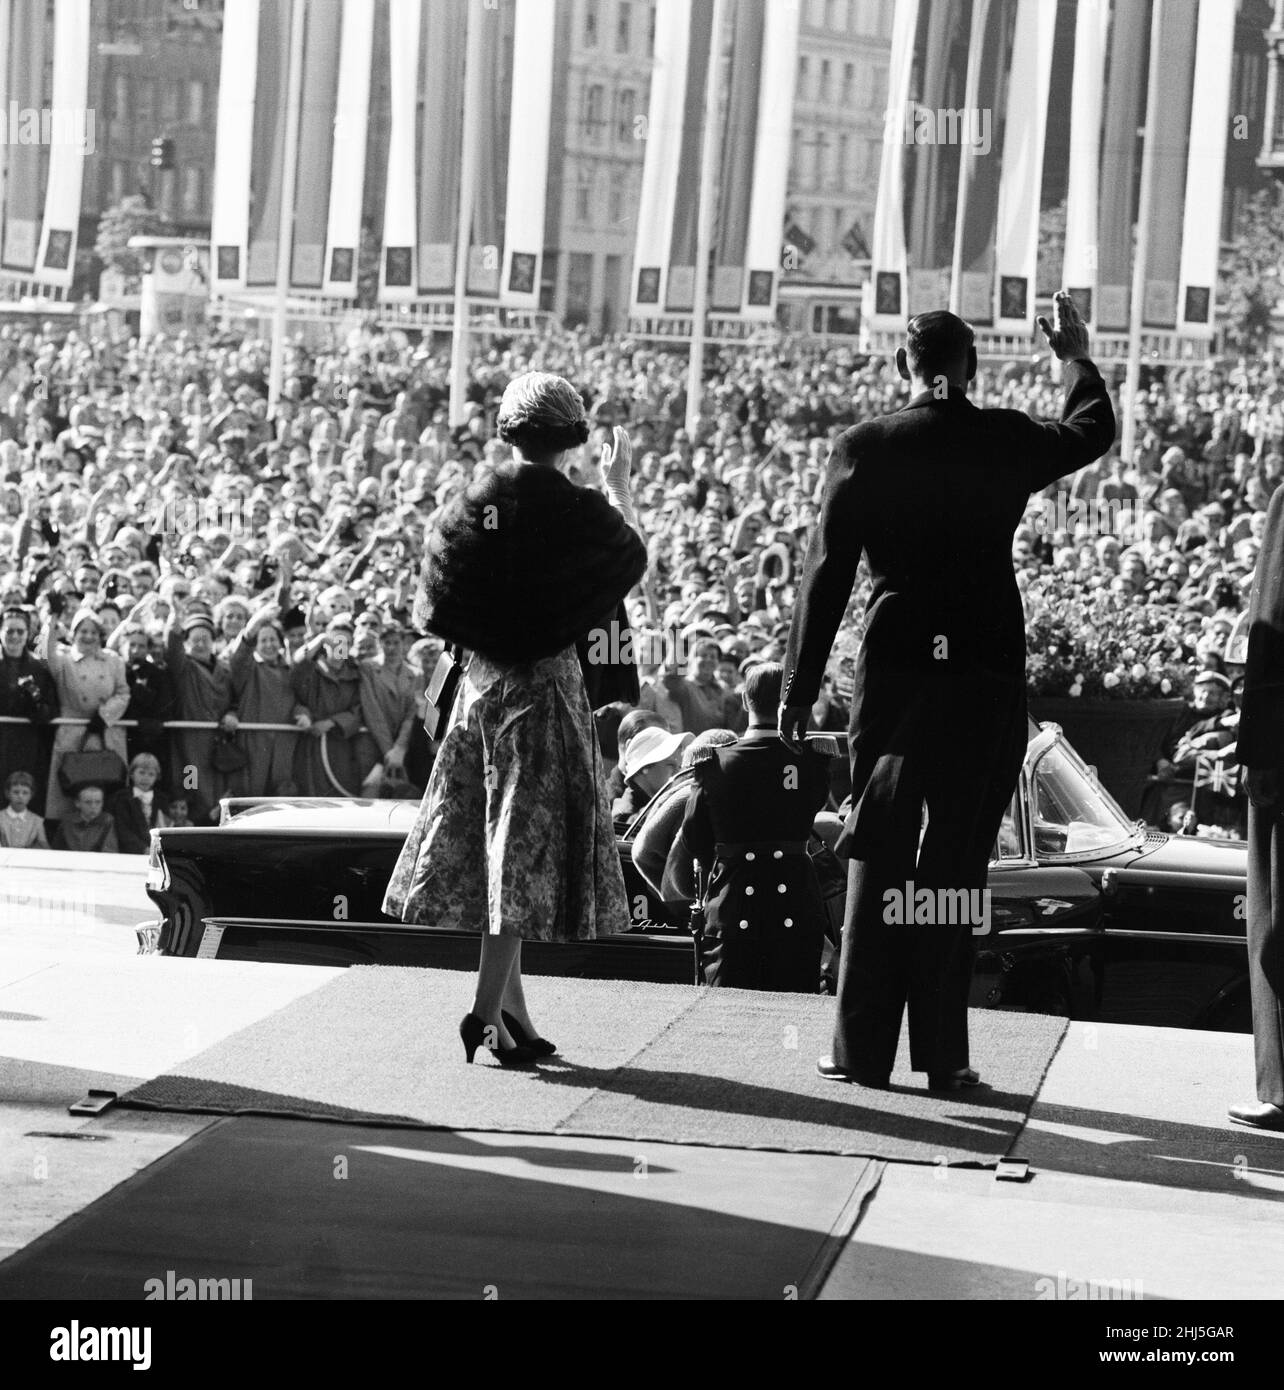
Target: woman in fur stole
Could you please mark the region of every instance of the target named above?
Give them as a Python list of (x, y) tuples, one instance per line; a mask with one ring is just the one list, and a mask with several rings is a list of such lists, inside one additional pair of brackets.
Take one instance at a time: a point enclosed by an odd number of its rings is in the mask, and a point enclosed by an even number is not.
[(577, 940), (627, 927), (627, 902), (577, 642), (616, 607), (645, 573), (647, 549), (637, 532), (629, 491), (631, 445), (622, 429), (602, 457), (606, 495), (571, 483), (558, 469), (564, 455), (587, 442), (589, 428), (583, 401), (567, 380), (534, 371), (511, 382), (497, 416), (499, 437), (513, 447), (512, 461), (478, 470), (469, 486), (442, 511), (429, 533), (414, 623), (469, 652), (466, 668), (418, 815), (389, 884), (383, 909), (402, 920), (482, 933), (481, 961), (472, 1011), (459, 1026), (468, 1060), (483, 1042), (504, 1065), (525, 1064), (556, 1049), (535, 1030), (523, 993), (520, 958), (522, 939)]

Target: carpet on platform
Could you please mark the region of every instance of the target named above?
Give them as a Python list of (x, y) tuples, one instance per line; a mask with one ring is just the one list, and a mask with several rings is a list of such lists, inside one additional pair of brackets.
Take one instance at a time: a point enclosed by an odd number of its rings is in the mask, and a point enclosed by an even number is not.
[(247, 1116), (220, 1120), (0, 1264), (0, 1300), (139, 1300), (173, 1279), (175, 1297), (192, 1297), (192, 1280), (225, 1281), (224, 1295), (249, 1299), (577, 1299), (808, 1299), (816, 1296), (875, 1188), (885, 1165), (870, 1160), (573, 1138), (378, 1128)]
[(456, 1029), (469, 997), (469, 984), (456, 972), (360, 966), (125, 1095), (120, 1103), (136, 1107), (233, 1114), (257, 1113), (420, 1128), (609, 1137), (722, 1147), (865, 1156), (914, 1162), (993, 1165), (1009, 1151), (1066, 1029), (1064, 1019), (977, 1009), (971, 1016), (972, 1060), (989, 1084), (970, 1092), (927, 1094), (924, 1077), (908, 1072), (905, 1038), (889, 1092), (825, 1081), (815, 1073), (816, 1057), (829, 1049), (835, 1002), (828, 997), (546, 977), (527, 982), (528, 999), (543, 1033), (560, 1043), (562, 1053), (528, 1070), (502, 1070), (480, 1051), (477, 1064), (466, 1067)]

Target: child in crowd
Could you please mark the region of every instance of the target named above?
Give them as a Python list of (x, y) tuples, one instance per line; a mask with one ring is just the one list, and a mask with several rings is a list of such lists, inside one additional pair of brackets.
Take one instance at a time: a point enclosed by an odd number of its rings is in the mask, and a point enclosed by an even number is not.
[(61, 821), (54, 833), (52, 847), (59, 850), (115, 853), (120, 851), (112, 817), (104, 811), (104, 793), (102, 787), (95, 784), (80, 786), (75, 796), (75, 812)]
[(34, 779), (31, 773), (19, 770), (11, 773), (5, 780), (6, 809), (0, 815), (0, 848), (22, 849), (27, 848), (50, 849), (42, 819), (28, 809), (34, 790)]
[(114, 824), (121, 853), (147, 853), (150, 847), (150, 830), (171, 825), (167, 799), (156, 787), (161, 771), (159, 760), (151, 753), (140, 752), (129, 763), (129, 786), (115, 793), (108, 804), (107, 812)]

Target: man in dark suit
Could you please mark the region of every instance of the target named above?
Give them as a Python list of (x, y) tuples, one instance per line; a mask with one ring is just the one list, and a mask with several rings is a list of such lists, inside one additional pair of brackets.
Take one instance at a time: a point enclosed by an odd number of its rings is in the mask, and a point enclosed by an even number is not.
[(1250, 601), (1248, 645), (1237, 745), (1238, 759), (1244, 770), (1249, 801), (1248, 828), (1247, 938), (1255, 1050), (1257, 1102), (1232, 1105), (1227, 1112), (1232, 1121), (1258, 1128), (1284, 1130), (1284, 905), (1279, 889), (1284, 868), (1284, 489), (1280, 487), (1271, 498)]
[[(983, 899), (989, 854), (1020, 769), (1027, 740), (1024, 619), (1012, 563), (1013, 538), (1031, 494), (1101, 457), (1114, 442), (1115, 420), (1105, 385), (1088, 356), (1087, 328), (1065, 291), (1056, 296), (1055, 327), (1040, 317), (1039, 325), (1063, 368), (1067, 397), (1061, 421), (1041, 423), (1016, 410), (977, 409), (966, 398), (977, 360), (971, 327), (953, 315), (939, 310), (912, 318), (896, 365), (914, 393), (899, 413), (863, 422), (839, 436), (831, 454), (818, 527), (808, 551), (790, 634), (780, 717), (782, 737), (799, 744), (864, 552), (874, 580), (850, 713), (853, 809), (835, 849), (850, 860), (833, 1052), (818, 1063), (825, 1077), (886, 1088), (908, 1003), (912, 1069), (927, 1072), (929, 1088), (953, 1090), (980, 1080), (968, 1066), (967, 1009), (975, 934), (988, 929), (988, 916), (967, 909)], [(929, 824), (920, 841), (924, 803)]]

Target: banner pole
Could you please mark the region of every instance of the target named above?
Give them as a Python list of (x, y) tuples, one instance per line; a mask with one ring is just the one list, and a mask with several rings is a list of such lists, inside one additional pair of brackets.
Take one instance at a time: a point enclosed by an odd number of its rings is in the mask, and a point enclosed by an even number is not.
[(284, 160), (278, 234), (278, 250), (269, 375), (269, 414), (274, 411), (279, 400), (283, 382), (287, 300), (290, 275), (293, 236), (304, 44), (306, 0), (292, 0)]
[(699, 194), (692, 322), (687, 390), (686, 430), (694, 438), (701, 412), (703, 384), (703, 362), (706, 331), (709, 268), (718, 195), (716, 173), (720, 149), (720, 80), (725, 9), (726, 0), (714, 0), (710, 46), (707, 64), (703, 137)]

